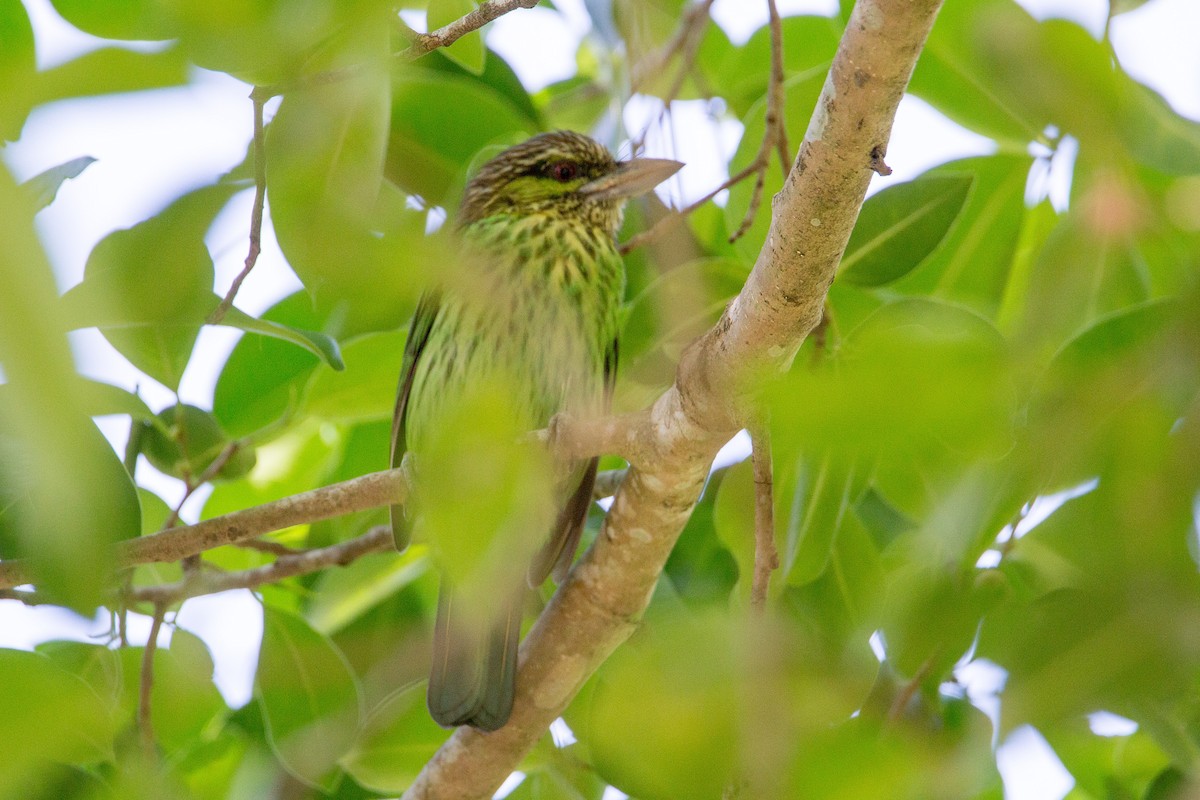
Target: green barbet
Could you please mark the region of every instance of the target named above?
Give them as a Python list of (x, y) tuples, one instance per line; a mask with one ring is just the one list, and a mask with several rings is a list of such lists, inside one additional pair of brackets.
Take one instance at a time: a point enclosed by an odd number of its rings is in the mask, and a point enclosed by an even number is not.
[[(406, 345), (393, 427), (391, 464), (398, 467), (408, 452), (419, 485), (423, 454), (437, 449), (440, 435), (464, 422), (449, 409), (481, 385), (498, 381), (512, 391), (502, 408), (513, 430), (542, 429), (558, 411), (587, 419), (607, 411), (617, 364), (618, 312), (624, 290), (624, 267), (615, 243), (626, 199), (647, 192), (681, 168), (679, 161), (641, 158), (620, 162), (592, 138), (561, 130), (534, 137), (507, 150), (482, 166), (467, 186), (457, 219), (460, 253), (458, 275), (424, 294), (412, 321)], [(495, 731), (509, 719), (514, 699), (517, 646), (525, 586), (538, 587), (551, 573), (560, 582), (572, 563), (592, 497), (597, 458), (555, 465), (551, 482), (557, 512), (546, 516), (532, 548), (512, 550), (505, 580), (470, 601), (467, 586), (452, 587), (450, 578), (443, 574), (435, 628), (428, 702), (432, 717), (443, 726), (467, 725)], [(393, 509), (393, 530), (400, 548), (408, 542), (408, 522), (400, 509)]]

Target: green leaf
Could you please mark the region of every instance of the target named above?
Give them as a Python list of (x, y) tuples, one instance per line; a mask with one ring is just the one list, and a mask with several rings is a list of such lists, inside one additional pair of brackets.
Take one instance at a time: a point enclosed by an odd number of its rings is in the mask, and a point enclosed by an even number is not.
[(402, 793), (413, 781), (420, 771), (451, 733), (439, 727), (431, 718), (426, 708), (424, 685), (420, 684), (393, 693), (373, 710), (366, 721), (361, 739), (340, 763), (349, 775), (366, 788), (385, 794)]
[(602, 778), (623, 791), (644, 800), (673, 800), (684, 797), (694, 800), (719, 800), (737, 762), (736, 749), (729, 744), (738, 741), (736, 637), (727, 617), (711, 612), (701, 615), (660, 616), (653, 625), (647, 621), (637, 637), (618, 650), (601, 668), (591, 701), (588, 737), (592, 765)]
[(269, 320), (252, 317), (239, 309), (231, 306), (220, 324), (289, 342), (298, 345), (319, 358), (330, 368), (337, 371), (343, 370), (345, 366), (338, 343), (334, 338), (324, 333), (297, 328)]
[(152, 52), (134, 51), (122, 48), (108, 47), (89, 52), (72, 60), (38, 73), (28, 90), (39, 104), (63, 99), (141, 91), (178, 86), (187, 83), (189, 63), (182, 48), (174, 47)]
[(474, 157), (488, 144), (514, 144), (538, 131), (533, 122), (507, 96), (478, 82), (412, 67), (397, 70), (393, 82), (393, 96), (386, 168), (387, 177), (406, 191), (419, 195), (432, 205), (449, 205), (453, 199), (450, 189), (463, 183), (463, 175)]
[[(445, 55), (476, 75), (482, 73), (486, 54), (482, 34), (479, 30), (474, 30), (461, 37), (448, 47), (442, 49)], [(432, 31), (457, 20), (475, 10), (477, 4), (472, 0), (430, 0), (427, 10), (427, 19), (428, 29)]]
[(54, 199), (62, 183), (81, 174), (91, 164), (97, 160), (90, 156), (82, 156), (46, 170), (25, 181), (23, 185), (34, 194), (36, 209), (46, 208)]
[(1200, 175), (1200, 124), (1178, 114), (1160, 94), (1122, 74), (1121, 113), (1121, 131), (1125, 144), (1138, 162), (1167, 174), (1178, 175)]
[(825, 573), (840, 532), (861, 489), (862, 469), (843, 463), (833, 454), (827, 452), (807, 458), (801, 455), (785, 475), (789, 480), (776, 483), (776, 492), (790, 496), (790, 514), (786, 524), (782, 560), (783, 575), (790, 585), (802, 585), (818, 578)]
[(82, 31), (101, 38), (131, 40), (159, 40), (171, 38), (175, 35), (161, 4), (152, 0), (51, 0), (55, 10), (67, 21)]
[[(717, 505), (725, 491), (724, 486), (727, 479), (739, 477), (735, 474), (741, 464), (713, 474), (669, 557), (664, 570), (679, 597), (690, 605), (702, 606), (714, 604), (725, 605), (739, 580), (739, 572), (746, 577), (752, 575), (752, 567), (748, 571), (743, 565), (744, 555), (753, 545), (753, 539), (736, 539), (738, 532), (730, 533), (730, 529), (741, 531), (732, 524), (717, 518)], [(748, 594), (749, 583), (747, 579), (744, 588)]]
[(338, 760), (349, 752), (358, 735), (361, 699), (358, 683), (343, 655), (329, 639), (313, 630), (302, 618), (291, 613), (267, 606), (264, 610), (264, 632), (254, 691), (262, 709), (272, 750), (288, 772), (307, 785), (332, 789), (333, 770)]
[(362, 57), (367, 66), (345, 80), (319, 84), (287, 94), (268, 130), (267, 147), (268, 194), (275, 231), (283, 253), (322, 313), (340, 321), (338, 329), (327, 331), (340, 338), (366, 331), (395, 329), (407, 318), (426, 270), (433, 265), (432, 248), (424, 236), (425, 215), (406, 207), (405, 198), (383, 180), (390, 96), (389, 78), (382, 62), (387, 56), (386, 28), (381, 28)]
[(306, 612), (307, 617), (315, 629), (327, 635), (336, 633), (425, 574), (429, 570), (428, 548), (419, 544), (408, 547), (403, 553), (384, 553), (364, 557), (340, 569), (327, 571), (322, 574), (314, 597)]
[[(100, 601), (110, 582), (113, 559), (111, 543), (137, 535), (140, 528), (140, 506), (132, 481), (110, 444), (89, 419), (69, 420), (51, 412), (45, 421), (63, 425), (43, 440), (31, 439), (31, 432), (10, 409), (15, 390), (7, 386), (0, 394), (0, 531), (0, 552), (5, 558), (29, 557), (38, 587), (61, 603), (88, 612)], [(70, 504), (52, 492), (56, 483), (37, 479), (43, 470), (52, 468), (58, 460), (75, 464), (66, 474), (85, 482), (72, 487)], [(65, 434), (70, 440), (59, 440)]]
[[(185, 630), (177, 628), (172, 632), (170, 648), (156, 648), (153, 660), (154, 680), (151, 698), (151, 719), (156, 741), (168, 753), (182, 753), (200, 741), (205, 731), (218, 716), (228, 713), (228, 709), (213, 681), (213, 662), (206, 646), (199, 638)], [(122, 701), (128, 721), (135, 719), (141, 683), (144, 647), (128, 647), (118, 650), (124, 682)]]
[(1008, 284), (1022, 229), (1026, 223), (1025, 188), (1033, 158), (1016, 155), (995, 155), (950, 162), (938, 167), (928, 175), (972, 176), (970, 189), (960, 212), (940, 244), (914, 269), (893, 286), (900, 291), (934, 295), (952, 301), (962, 302), (991, 317), (997, 312)]
[[(308, 376), (320, 361), (311, 353), (275, 337), (244, 336), (235, 346), (218, 378), (214, 394), (213, 413), (226, 431), (234, 438), (246, 437), (277, 423), (295, 409)], [(315, 310), (305, 292), (297, 292), (282, 300), (263, 314), (260, 319), (296, 330), (317, 330), (326, 326), (326, 317)]]
[(233, 443), (210, 413), (192, 405), (178, 404), (166, 408), (157, 415), (158, 424), (146, 426), (140, 442), (141, 451), (155, 468), (168, 475), (187, 481), (194, 481), (200, 476), (206, 474), (210, 466), (224, 455), (226, 459), (213, 478), (233, 479), (243, 476), (255, 465), (255, 451), (247, 442), (240, 443), (232, 453), (226, 456), (225, 452)]
[(26, 87), (34, 78), (37, 69), (34, 37), (31, 24), (21, 0), (0, 0), (0, 84), (7, 88), (0, 99), (0, 140), (19, 138), (25, 119), (33, 103), (32, 97), (12, 87)]
[(303, 410), (324, 419), (351, 423), (377, 419), (391, 419), (395, 406), (395, 395), (399, 379), (406, 335), (404, 331), (366, 334), (348, 342), (344, 351), (347, 367), (342, 373), (326, 368), (318, 369), (313, 374), (306, 389)]
[(839, 279), (861, 286), (877, 286), (892, 282), (914, 270), (941, 243), (962, 209), (973, 180), (970, 174), (929, 175), (885, 189), (871, 198), (864, 204), (839, 268)]
[(33, 796), (42, 776), (49, 774), (54, 764), (89, 764), (113, 758), (114, 719), (107, 705), (86, 682), (57, 666), (45, 655), (15, 650), (0, 649), (0, 682), (7, 690), (0, 693), (0, 732), (5, 738), (4, 770), (0, 770), (0, 794), (7, 797)]
[(89, 257), (82, 282), (63, 295), (63, 308), (76, 327), (97, 326), (109, 342), (138, 368), (170, 388), (177, 388), (203, 321), (214, 306), (213, 262), (202, 239), (216, 214), (240, 187), (230, 184), (217, 184), (185, 194), (161, 213), (132, 227), (111, 233), (97, 244)]
[(288, 85), (301, 82), (298, 78), (348, 66), (362, 53), (363, 42), (389, 30), (388, 4), (374, 0), (363, 2), (342, 2), (338, 0), (307, 0), (300, 9), (290, 0), (257, 0), (250, 4), (233, 0), (173, 0), (169, 5), (172, 21), (181, 43), (198, 66), (230, 74), (246, 83), (262, 86)]
[(73, 607), (90, 612), (101, 599), (112, 554), (108, 545), (137, 529), (137, 504), (130, 480), (115, 453), (84, 412), (65, 335), (67, 322), (56, 299), (52, 272), (34, 234), (30, 198), (0, 168), (0, 217), (8, 222), (0, 248), (0, 328), (0, 360), (7, 380), (0, 393), (0, 437), (5, 454), (0, 460), (0, 487), (7, 501), (0, 503), (0, 543), (10, 554), (14, 548), (34, 558), (33, 568), (43, 590)]
[(1012, 0), (978, 0), (972, 3), (950, 4), (942, 10), (917, 64), (910, 85), (910, 91), (964, 127), (995, 139), (1008, 149), (1023, 151), (1028, 142), (1040, 140), (1048, 121), (1007, 93), (998, 83), (996, 70), (986, 57), (988, 48), (985, 43), (991, 37), (1010, 37), (1016, 46), (1025, 45), (1035, 35), (1037, 23)]
[[(764, 25), (755, 32), (744, 45), (731, 49), (727, 39), (706, 36), (700, 44), (696, 66), (729, 104), (732, 111), (740, 117), (747, 115), (756, 101), (766, 94), (768, 70), (763, 68), (770, 63), (770, 25)], [(831, 17), (811, 15), (796, 15), (782, 18), (784, 72), (788, 77), (814, 69), (824, 74), (832, 60), (842, 35), (841, 24)], [(797, 139), (804, 128), (794, 128), (789, 125), (789, 132)], [(812, 112), (811, 105), (796, 112), (806, 115)]]
[(88, 416), (129, 415), (135, 420), (150, 420), (155, 416), (139, 395), (114, 385), (88, 379), (81, 379), (79, 386), (81, 404)]

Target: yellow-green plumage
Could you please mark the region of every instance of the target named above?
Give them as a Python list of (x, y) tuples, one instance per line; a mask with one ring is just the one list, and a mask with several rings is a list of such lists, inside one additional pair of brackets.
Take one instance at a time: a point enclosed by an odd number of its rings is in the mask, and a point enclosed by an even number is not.
[[(394, 426), (392, 460), (394, 466), (410, 451), (417, 463), (444, 422), (448, 400), (463, 396), (474, 385), (498, 374), (513, 388), (517, 429), (541, 429), (561, 410), (586, 418), (605, 412), (617, 363), (617, 313), (624, 289), (624, 270), (614, 240), (625, 198), (648, 189), (679, 167), (675, 162), (636, 161), (619, 164), (602, 146), (577, 133), (544, 134), (507, 150), (483, 166), (468, 186), (458, 219), (463, 258), (470, 277), (426, 294), (417, 308), (407, 343)], [(507, 722), (513, 699), (522, 586), (495, 600), (486, 625), (456, 618), (455, 596), (444, 580), (438, 610), (429, 695), (430, 711), (439, 723), (494, 730)], [(597, 460), (564, 466), (557, 480), (562, 508), (545, 544), (528, 568), (529, 585), (539, 585), (552, 570), (560, 580), (572, 561), (591, 496)], [(393, 514), (399, 542), (406, 534), (404, 520)]]

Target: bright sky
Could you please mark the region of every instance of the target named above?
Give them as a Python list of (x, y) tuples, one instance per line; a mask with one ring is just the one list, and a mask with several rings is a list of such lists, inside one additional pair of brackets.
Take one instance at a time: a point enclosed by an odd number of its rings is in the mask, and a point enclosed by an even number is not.
[[(90, 248), (109, 231), (136, 224), (185, 190), (208, 181), (241, 159), (250, 135), (248, 87), (222, 75), (198, 72), (192, 84), (181, 89), (62, 102), (34, 112), (20, 141), (3, 149), (3, 158), (19, 180), (83, 154), (99, 159), (82, 176), (64, 185), (54, 204), (39, 215), (38, 226), (63, 290), (79, 281)], [(1194, 0), (1152, 0), (1140, 9), (1116, 18), (1110, 35), (1124, 68), (1163, 94), (1179, 112), (1200, 120), (1200, 50), (1193, 42), (1200, 25), (1200, 4)], [(533, 90), (574, 73), (576, 47), (590, 26), (582, 0), (555, 0), (561, 15), (543, 7), (515, 12), (493, 23), (487, 38)], [(247, 591), (187, 601), (177, 623), (201, 636), (213, 651), (219, 687), (232, 705), (248, 702), (261, 627), (260, 607)], [(689, 164), (668, 191), (674, 199), (699, 197), (726, 177), (721, 166), (736, 147), (742, 130), (736, 121), (714, 123), (703, 100), (675, 104), (672, 120), (688, 136), (651, 135), (648, 154), (673, 156)], [(888, 181), (905, 180), (936, 164), (962, 156), (990, 152), (992, 143), (950, 122), (923, 102), (910, 97), (901, 106), (887, 160), (897, 173)], [(1074, 783), (1036, 730), (1020, 729), (1001, 746), (998, 757), (1009, 800), (1060, 800)], [(69, 612), (0, 602), (0, 646), (28, 648), (50, 638), (85, 638), (107, 629), (107, 619), (83, 620)], [(173, 394), (134, 370), (94, 330), (71, 334), (80, 371), (139, 390), (153, 409), (174, 403)], [(100, 41), (73, 30), (59, 19), (48, 0), (24, 0), (34, 22), (40, 65), (57, 65), (99, 45)], [(217, 287), (224, 289), (241, 266), (247, 241), (250, 195), (243, 192), (222, 215), (208, 237), (217, 265)], [(209, 408), (216, 375), (238, 336), (232, 330), (205, 328), (180, 391), (184, 400)], [(256, 314), (299, 287), (280, 256), (267, 225), (263, 256), (239, 295), (239, 305)], [(1058, 16), (1076, 20), (1096, 34), (1103, 28), (1106, 0), (1018, 0), (1037, 17)], [(765, 2), (717, 0), (712, 15), (736, 43), (743, 41), (767, 20)], [(978, 662), (960, 674), (974, 702), (986, 709), (995, 707), (995, 692), (1003, 685), (1004, 671)], [(658, 113), (657, 101), (636, 98), (624, 115), (626, 130), (640, 132)], [(779, 0), (781, 14), (831, 13), (837, 0)], [(138, 475), (170, 502), (181, 495), (177, 483), (152, 476), (143, 462)], [(1098, 732), (1128, 733), (1128, 721), (1098, 715), (1091, 721)], [(143, 643), (149, 631), (149, 620), (131, 614), (131, 640)], [(109, 438), (123, 443), (127, 423), (116, 419), (100, 421)], [(184, 519), (195, 519), (201, 498), (185, 507)], [(1054, 190), (1063, 196), (1065, 181), (1060, 177)]]

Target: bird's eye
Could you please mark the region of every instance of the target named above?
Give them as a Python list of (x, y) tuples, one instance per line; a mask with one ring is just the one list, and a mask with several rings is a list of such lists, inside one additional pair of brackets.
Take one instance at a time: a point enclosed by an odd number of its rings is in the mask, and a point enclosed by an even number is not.
[(562, 161), (551, 164), (548, 170), (550, 177), (560, 182), (566, 183), (576, 178), (579, 173), (579, 168), (577, 164), (567, 161)]

